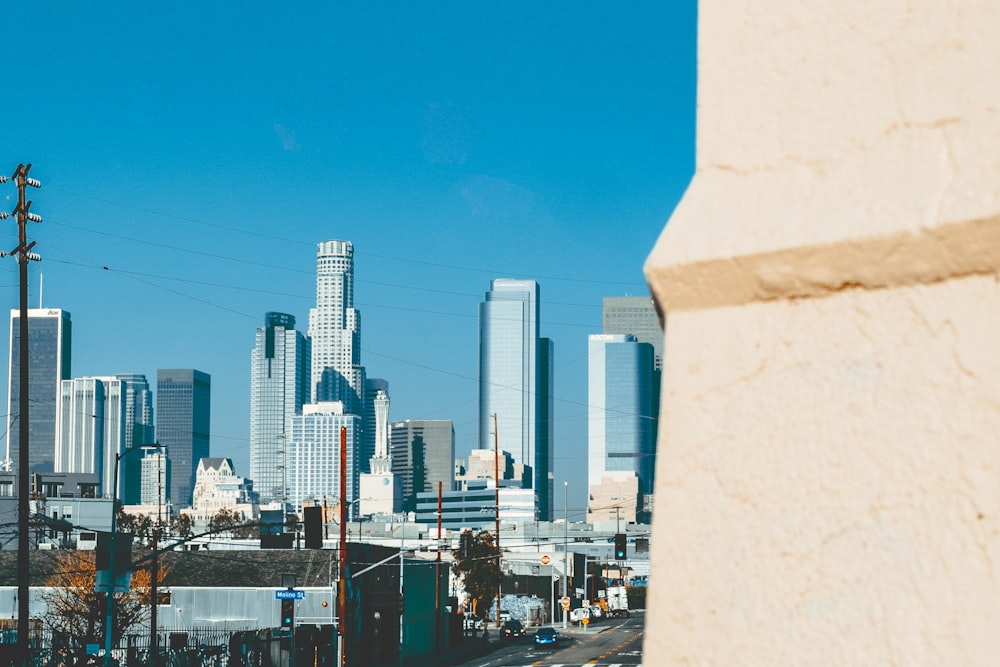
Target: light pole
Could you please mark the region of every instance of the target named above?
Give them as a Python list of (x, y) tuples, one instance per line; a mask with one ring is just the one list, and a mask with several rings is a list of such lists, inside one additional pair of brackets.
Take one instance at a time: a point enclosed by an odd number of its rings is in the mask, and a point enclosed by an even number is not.
[(116, 534), (116, 507), (118, 500), (117, 488), (120, 460), (131, 453), (148, 449), (149, 445), (139, 445), (115, 453), (115, 458), (112, 483), (111, 487), (112, 509), (110, 537), (110, 547), (108, 571), (108, 586), (105, 625), (105, 648), (104, 663), (105, 667), (111, 667), (112, 663), (113, 627), (115, 568)]
[[(568, 577), (568, 482), (564, 482), (564, 560), (563, 583), (563, 596), (565, 599), (568, 595), (567, 581)], [(563, 609), (563, 629), (565, 630), (568, 625), (568, 610)]]

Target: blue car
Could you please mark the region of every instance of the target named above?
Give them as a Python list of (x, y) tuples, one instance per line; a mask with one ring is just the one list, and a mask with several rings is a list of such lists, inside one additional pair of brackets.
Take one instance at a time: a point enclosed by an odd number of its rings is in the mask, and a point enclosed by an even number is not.
[(534, 643), (536, 647), (554, 647), (558, 646), (560, 637), (557, 631), (551, 627), (541, 627), (535, 632)]

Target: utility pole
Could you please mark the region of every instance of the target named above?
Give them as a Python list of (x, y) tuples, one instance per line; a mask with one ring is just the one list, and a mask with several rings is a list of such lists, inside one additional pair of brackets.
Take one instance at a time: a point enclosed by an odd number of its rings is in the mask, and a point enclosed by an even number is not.
[(163, 479), (163, 468), (165, 464), (165, 457), (163, 449), (158, 449), (156, 462), (157, 466), (157, 524), (153, 531), (152, 540), (151, 591), (150, 624), (150, 667), (156, 667), (158, 663), (157, 655), (158, 651), (157, 619), (159, 564), (158, 552), (159, 546), (159, 540), (162, 529)]
[(500, 608), (500, 601), (502, 581), (503, 577), (500, 544), (500, 528), (499, 477), (499, 457), (498, 440), (497, 417), (496, 413), (493, 414), (495, 457), (495, 524), (498, 574), (496, 608), (496, 626), (499, 630), (501, 623), (500, 617), (501, 613)]
[(346, 427), (341, 427), (340, 432), (339, 472), (340, 522), (340, 561), (339, 565), (340, 577), (338, 596), (338, 628), (340, 636), (339, 649), (340, 656), (339, 667), (345, 667), (347, 657), (345, 648), (346, 640), (346, 588), (348, 579), (347, 560), (347, 524), (348, 518), (346, 485), (347, 481), (346, 450), (347, 444)]
[[(40, 182), (28, 176), (32, 164), (19, 164), (12, 177), (18, 189), (18, 202), (13, 212), (17, 219), (18, 229), (18, 246), (9, 252), (0, 252), (0, 256), (16, 255), (19, 267), (19, 415), (18, 478), (18, 556), (17, 560), (18, 592), (18, 618), (15, 661), (27, 667), (28, 663), (29, 603), (29, 462), (29, 440), (28, 307), (28, 261), (40, 261), (40, 257), (31, 251), (36, 242), (27, 243), (26, 221), (41, 222), (41, 217), (30, 212), (32, 202), (25, 197), (26, 187), (41, 188)], [(6, 176), (0, 176), (0, 183), (8, 180)], [(8, 213), (2, 212), (0, 219), (8, 217)]]
[[(564, 482), (564, 560), (563, 583), (563, 596), (565, 599), (568, 595), (568, 574), (569, 570), (568, 565), (568, 507), (568, 482)], [(566, 629), (568, 624), (567, 622), (568, 610), (563, 609), (563, 629)]]

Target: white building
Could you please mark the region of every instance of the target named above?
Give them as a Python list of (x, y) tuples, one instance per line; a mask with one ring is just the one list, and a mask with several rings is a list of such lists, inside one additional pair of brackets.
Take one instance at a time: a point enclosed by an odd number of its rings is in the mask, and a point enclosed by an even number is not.
[(345, 414), (361, 415), (366, 373), (360, 361), (361, 332), (360, 313), (354, 308), (353, 267), (353, 246), (349, 241), (332, 240), (318, 244), (316, 276), (316, 306), (309, 311), (308, 333), (311, 343), (311, 390), (313, 403), (339, 401), (343, 404)]
[(348, 501), (356, 500), (359, 474), (356, 453), (360, 444), (361, 416), (345, 413), (343, 404), (338, 401), (304, 404), (301, 415), (294, 415), (289, 422), (291, 426), (288, 439), (289, 501), (295, 509), (311, 503), (322, 504), (323, 500), (334, 501), (340, 498), (340, 448), (341, 429), (345, 429), (346, 441), (346, 496)]
[[(522, 524), (535, 522), (535, 498), (532, 490), (513, 486), (499, 488), (499, 502), (494, 480), (481, 480), (476, 482), (469, 481), (467, 490), (441, 492), (442, 528), (447, 530), (480, 529), (494, 530), (498, 511), (501, 524)], [(438, 522), (438, 492), (417, 493), (416, 522), (436, 526)]]
[(93, 473), (99, 476), (103, 495), (111, 495), (112, 489), (118, 497), (128, 472), (120, 471), (117, 490), (113, 487), (117, 455), (123, 451), (126, 435), (125, 382), (116, 377), (86, 377), (61, 381), (56, 414), (54, 472), (69, 473)]
[(360, 473), (359, 510), (360, 517), (378, 514), (390, 514), (400, 509), (402, 500), (402, 487), (401, 480), (393, 474), (389, 448), (389, 412), (390, 398), (384, 390), (378, 390), (373, 401), (375, 454), (370, 460), (370, 473)]
[(200, 459), (195, 474), (192, 507), (181, 512), (192, 517), (196, 526), (206, 526), (208, 521), (221, 510), (230, 510), (248, 520), (257, 517), (257, 508), (251, 482), (236, 475), (231, 459), (225, 458), (208, 457)]

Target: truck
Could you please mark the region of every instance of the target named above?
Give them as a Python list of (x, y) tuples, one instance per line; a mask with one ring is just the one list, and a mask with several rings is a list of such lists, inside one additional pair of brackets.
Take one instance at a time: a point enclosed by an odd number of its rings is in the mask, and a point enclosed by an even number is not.
[(605, 609), (607, 616), (611, 618), (629, 618), (629, 612), (627, 590), (625, 586), (611, 586), (606, 589), (604, 598), (602, 600), (602, 605)]

